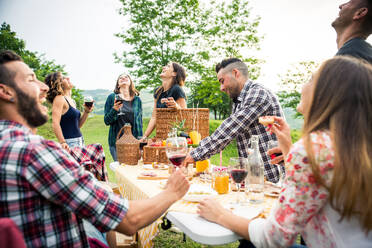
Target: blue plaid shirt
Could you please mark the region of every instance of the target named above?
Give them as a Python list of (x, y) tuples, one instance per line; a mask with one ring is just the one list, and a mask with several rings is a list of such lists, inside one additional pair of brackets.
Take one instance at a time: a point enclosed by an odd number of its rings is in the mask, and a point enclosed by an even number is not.
[(252, 135), (258, 135), (259, 139), (259, 147), (265, 168), (265, 175), (268, 181), (277, 182), (279, 178), (279, 171), (276, 165), (270, 165), (270, 156), (267, 155), (266, 143), (270, 140), (277, 140), (274, 134), (270, 134), (266, 131), (264, 126), (257, 121), (260, 116), (275, 116), (284, 117), (283, 112), (276, 96), (262, 85), (251, 81), (247, 81), (244, 86), (237, 100), (233, 105), (232, 114), (226, 119), (222, 123), (211, 136), (204, 138), (200, 143), (199, 147), (193, 150), (190, 154), (195, 161), (203, 160), (208, 158), (224, 149), (234, 138), (237, 142), (238, 152), (240, 157), (248, 157), (250, 145), (250, 139)]

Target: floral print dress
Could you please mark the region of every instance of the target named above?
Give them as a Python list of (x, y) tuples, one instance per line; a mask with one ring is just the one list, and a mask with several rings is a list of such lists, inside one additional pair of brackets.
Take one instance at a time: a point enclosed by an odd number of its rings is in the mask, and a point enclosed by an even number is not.
[[(372, 247), (372, 232), (367, 236), (360, 227), (359, 222), (353, 218), (340, 222), (340, 215), (330, 206), (329, 199), (329, 194), (326, 188), (316, 183), (311, 167), (309, 163), (303, 141), (302, 139), (293, 145), (289, 154), (286, 159), (286, 177), (277, 203), (273, 208), (268, 219), (256, 219), (252, 221), (249, 226), (249, 235), (252, 242), (258, 247), (287, 247), (295, 243), (298, 234), (302, 235), (308, 247)], [(320, 168), (320, 174), (327, 186), (330, 185), (332, 179), (334, 167), (334, 152), (332, 148), (332, 142), (328, 132), (317, 132), (311, 134), (311, 137), (315, 158)]]

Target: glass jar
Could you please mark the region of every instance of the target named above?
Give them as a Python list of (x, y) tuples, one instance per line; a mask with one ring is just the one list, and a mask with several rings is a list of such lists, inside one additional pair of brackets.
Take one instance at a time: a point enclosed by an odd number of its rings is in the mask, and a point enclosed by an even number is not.
[(228, 172), (227, 167), (219, 166), (213, 168), (212, 179), (212, 187), (217, 193), (221, 194), (225, 194), (229, 192), (229, 176)]

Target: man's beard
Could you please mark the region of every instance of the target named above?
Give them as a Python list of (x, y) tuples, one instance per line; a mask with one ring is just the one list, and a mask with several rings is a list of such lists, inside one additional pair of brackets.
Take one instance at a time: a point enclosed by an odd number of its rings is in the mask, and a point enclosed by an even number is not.
[(14, 88), (17, 94), (17, 101), (18, 99), (17, 109), (20, 114), (26, 121), (31, 127), (38, 127), (46, 123), (48, 119), (48, 115), (47, 114), (43, 114), (39, 108), (38, 109), (39, 104), (36, 100), (25, 93), (19, 88), (16, 85)]
[(231, 79), (234, 83), (233, 87), (230, 88), (229, 91), (230, 94), (229, 95), (232, 100), (233, 98), (233, 101), (237, 101), (235, 100), (239, 97), (240, 93), (240, 90), (239, 85), (237, 80), (233, 79)]

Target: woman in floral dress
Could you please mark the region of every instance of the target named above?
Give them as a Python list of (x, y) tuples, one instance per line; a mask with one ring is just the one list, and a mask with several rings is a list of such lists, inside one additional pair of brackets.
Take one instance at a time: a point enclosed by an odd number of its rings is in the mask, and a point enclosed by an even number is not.
[(360, 60), (341, 56), (337, 56), (323, 63), (319, 70), (315, 73), (310, 81), (304, 85), (301, 96), (301, 102), (297, 108), (304, 116), (304, 126), (302, 138), (291, 146), (290, 129), (283, 119), (275, 118), (276, 122), (270, 130), (276, 134), (281, 149), (285, 157), (286, 177), (278, 200), (267, 219), (260, 218), (249, 220), (235, 215), (212, 200), (204, 200), (199, 207), (199, 214), (206, 219), (222, 225), (232, 230), (251, 242), (257, 247), (288, 247), (295, 243), (298, 234), (302, 235), (308, 247), (372, 247), (372, 85), (372, 66)]

